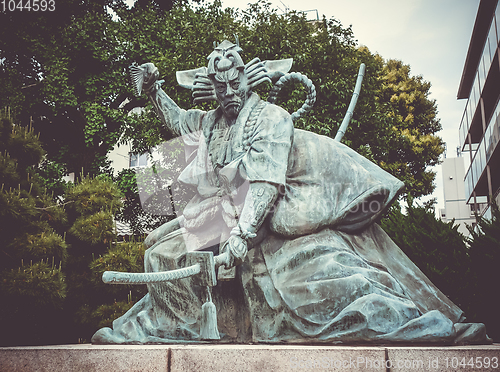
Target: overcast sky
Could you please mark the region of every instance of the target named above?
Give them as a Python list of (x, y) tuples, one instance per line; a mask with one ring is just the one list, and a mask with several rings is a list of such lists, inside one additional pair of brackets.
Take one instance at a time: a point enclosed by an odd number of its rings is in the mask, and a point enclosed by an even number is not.
[[(447, 157), (456, 157), (456, 148), (459, 144), (458, 129), (466, 101), (456, 99), (458, 88), (479, 2), (479, 0), (300, 0), (270, 0), (273, 5), (283, 10), (287, 7), (293, 10), (301, 11), (317, 9), (321, 18), (323, 14), (328, 18), (335, 17), (345, 26), (352, 25), (354, 35), (360, 45), (365, 45), (373, 52), (377, 52), (385, 59), (398, 59), (411, 66), (411, 75), (420, 75), (432, 84), (430, 97), (437, 101), (439, 116), (443, 129), (439, 134), (447, 144)], [(437, 166), (436, 190), (433, 196), (438, 199), (437, 209), (444, 207), (441, 172)], [(223, 0), (223, 6), (245, 9), (248, 2), (239, 0)]]

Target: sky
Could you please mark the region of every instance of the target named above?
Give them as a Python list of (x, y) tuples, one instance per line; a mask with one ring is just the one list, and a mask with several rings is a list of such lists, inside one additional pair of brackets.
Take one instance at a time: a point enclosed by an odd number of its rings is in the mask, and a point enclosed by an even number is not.
[[(447, 157), (453, 158), (457, 156), (456, 148), (459, 144), (458, 128), (465, 108), (466, 100), (457, 100), (457, 93), (479, 3), (479, 0), (310, 0), (306, 1), (292, 0), (270, 0), (273, 6), (283, 10), (287, 8), (298, 11), (317, 10), (321, 19), (323, 14), (328, 18), (336, 18), (345, 26), (351, 25), (355, 37), (360, 45), (366, 45), (372, 53), (378, 53), (385, 59), (398, 59), (411, 66), (411, 75), (420, 75), (432, 84), (430, 98), (436, 101), (443, 130), (437, 134), (447, 143)], [(444, 207), (443, 185), (440, 165), (433, 170), (438, 172), (435, 181), (436, 189), (432, 197), (438, 200), (436, 211)], [(239, 0), (223, 0), (223, 6), (245, 9), (248, 2)], [(467, 166), (468, 153), (463, 153)], [(308, 17), (316, 14), (308, 12)]]

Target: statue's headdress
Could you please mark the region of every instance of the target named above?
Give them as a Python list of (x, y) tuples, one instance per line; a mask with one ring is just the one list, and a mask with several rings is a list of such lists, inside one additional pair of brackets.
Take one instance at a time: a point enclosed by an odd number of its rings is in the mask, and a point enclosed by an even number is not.
[(295, 120), (310, 110), (316, 99), (316, 94), (314, 86), (310, 80), (305, 76), (299, 73), (288, 74), (293, 62), (293, 58), (273, 61), (262, 61), (258, 58), (254, 58), (245, 65), (240, 55), (241, 50), (237, 36), (235, 43), (230, 42), (226, 40), (218, 45), (214, 45), (214, 50), (208, 57), (208, 67), (203, 67), (196, 69), (176, 72), (177, 80), (180, 86), (193, 90), (193, 102), (197, 103), (216, 100), (216, 96), (214, 87), (211, 77), (215, 75), (219, 72), (229, 71), (232, 67), (245, 72), (247, 78), (247, 83), (251, 90), (258, 85), (266, 81), (275, 84), (268, 97), (268, 102), (274, 102), (275, 99), (282, 86), (291, 80), (296, 80), (304, 84), (308, 93), (306, 101), (300, 110), (292, 114), (292, 120)]
[(194, 70), (178, 71), (176, 75), (178, 83), (183, 87), (193, 90), (194, 103), (216, 100), (214, 87), (210, 76), (214, 75), (219, 71), (226, 71), (232, 68), (244, 71), (247, 76), (248, 84), (251, 89), (266, 81), (271, 82), (272, 76), (281, 76), (287, 73), (290, 69), (293, 61), (291, 58), (277, 61), (267, 61), (261, 62), (259, 58), (255, 58), (245, 65), (240, 54), (242, 50), (239, 44), (238, 38), (236, 38), (236, 44), (226, 40), (215, 47), (213, 52), (208, 57), (208, 67), (202, 67)]
[(215, 48), (215, 49), (208, 57), (208, 65), (207, 72), (208, 76), (215, 75), (219, 71), (226, 71), (232, 68), (235, 68), (239, 70), (244, 70), (245, 66), (241, 57), (239, 53), (242, 51), (238, 44), (234, 44), (226, 40), (225, 40)]

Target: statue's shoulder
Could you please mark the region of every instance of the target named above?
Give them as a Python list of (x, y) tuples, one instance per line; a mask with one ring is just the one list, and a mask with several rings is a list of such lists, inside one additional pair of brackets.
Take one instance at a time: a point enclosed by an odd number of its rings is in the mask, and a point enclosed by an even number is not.
[(264, 113), (269, 114), (278, 115), (279, 117), (288, 118), (291, 120), (291, 115), (286, 110), (279, 106), (273, 103), (270, 103), (266, 101), (262, 101), (265, 102), (265, 107), (263, 111)]
[(194, 117), (201, 119), (204, 124), (202, 125), (208, 125), (206, 124), (212, 123), (222, 116), (222, 112), (219, 106), (218, 108), (207, 111), (202, 110), (198, 109), (191, 109), (187, 110), (187, 113), (189, 113)]
[(273, 103), (268, 102), (264, 100), (260, 99), (257, 105), (255, 106), (253, 114), (258, 113), (259, 120), (263, 120), (268, 121), (266, 120), (279, 121), (289, 121), (292, 126), (293, 124), (290, 113), (281, 107)]
[(281, 107), (263, 100), (260, 100), (255, 106), (247, 121), (247, 126), (253, 127), (259, 130), (274, 136), (282, 137), (283, 136), (293, 136), (294, 127), (293, 126), (293, 122), (290, 114)]

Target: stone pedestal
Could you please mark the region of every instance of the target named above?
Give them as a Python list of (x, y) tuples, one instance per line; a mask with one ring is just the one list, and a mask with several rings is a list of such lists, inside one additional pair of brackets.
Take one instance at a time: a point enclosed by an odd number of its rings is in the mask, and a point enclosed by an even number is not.
[(64, 372), (77, 371), (91, 372), (102, 371), (142, 371), (187, 372), (208, 371), (212, 372), (289, 371), (385, 371), (500, 371), (500, 344), (477, 346), (446, 347), (434, 346), (407, 347), (397, 346), (348, 346), (254, 345), (219, 345), (209, 344), (187, 345), (84, 345), (73, 345), (24, 347), (8, 347), (0, 348), (0, 372), (21, 371), (25, 372), (36, 371)]

